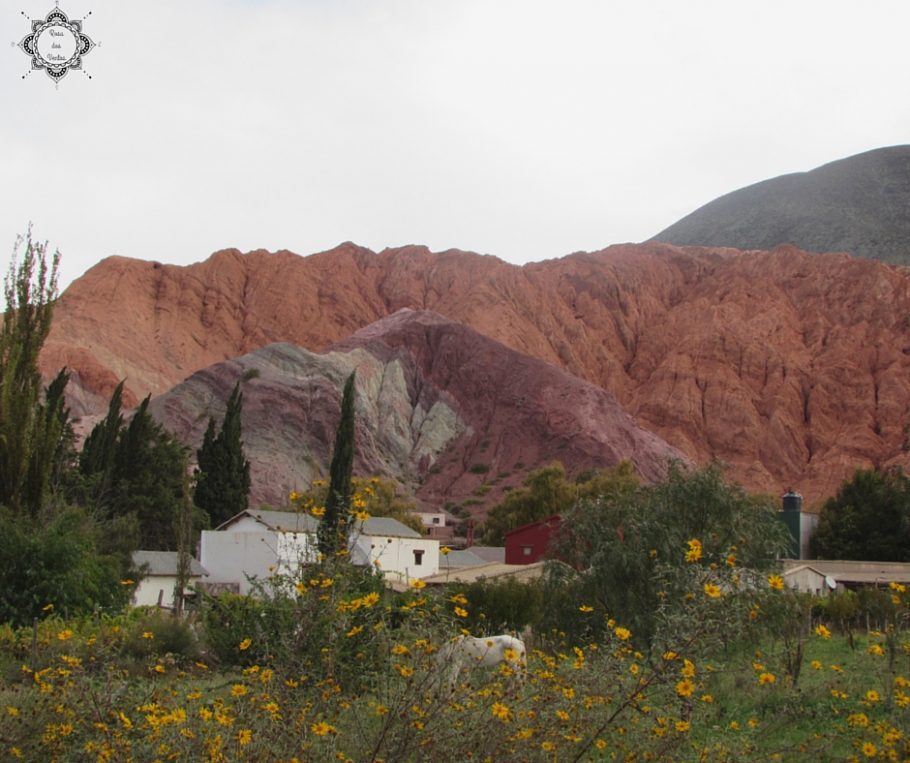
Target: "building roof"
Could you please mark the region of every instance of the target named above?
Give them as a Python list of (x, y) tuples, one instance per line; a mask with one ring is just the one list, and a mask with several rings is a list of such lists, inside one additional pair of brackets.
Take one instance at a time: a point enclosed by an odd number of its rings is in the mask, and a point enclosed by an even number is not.
[(450, 550), (448, 553), (440, 555), (440, 568), (448, 568), (448, 569), (478, 566), (488, 563), (489, 561), (475, 554), (470, 550)]
[(257, 520), (271, 530), (281, 532), (302, 532), (315, 533), (318, 527), (318, 520), (306, 513), (286, 511), (247, 509), (230, 518), (214, 529), (224, 530), (246, 515)]
[(359, 521), (355, 523), (355, 527), (362, 535), (373, 536), (383, 536), (413, 538), (420, 538), (427, 537), (408, 527), (401, 522), (391, 517), (371, 517), (363, 522)]
[[(178, 574), (179, 552), (163, 551), (136, 550), (131, 556), (134, 567), (143, 571), (149, 576), (174, 576)], [(190, 557), (190, 568), (189, 575), (193, 577), (200, 577), (209, 574), (195, 558)]]
[(476, 556), (487, 562), (504, 562), (505, 558), (505, 546), (474, 546), (469, 547), (470, 552)]
[(837, 560), (812, 560), (808, 563), (797, 560), (784, 560), (784, 576), (789, 575), (804, 568), (808, 568), (823, 576), (828, 576), (840, 583), (885, 584), (891, 582), (910, 583), (910, 563), (886, 562), (847, 561)]
[(490, 580), (508, 578), (523, 580), (537, 579), (542, 575), (546, 562), (540, 561), (535, 563), (519, 565), (492, 562), (472, 567), (454, 568), (423, 579), (428, 584), (442, 584), (458, 582), (463, 583), (472, 583), (481, 580)]
[[(225, 530), (242, 517), (247, 516), (256, 519), (272, 531), (281, 532), (297, 532), (316, 533), (319, 525), (319, 520), (305, 512), (248, 509), (223, 522), (215, 530)], [(425, 537), (392, 517), (371, 517), (363, 522), (355, 522), (356, 529), (361, 535), (415, 538)]]

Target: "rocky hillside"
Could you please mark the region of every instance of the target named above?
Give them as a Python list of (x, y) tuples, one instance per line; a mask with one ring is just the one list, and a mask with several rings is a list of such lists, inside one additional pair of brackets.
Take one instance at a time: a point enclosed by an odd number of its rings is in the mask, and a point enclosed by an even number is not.
[(870, 151), (830, 163), (809, 172), (790, 174), (763, 181), (725, 195), (703, 206), (655, 236), (653, 240), (680, 245), (716, 246), (768, 250), (782, 244), (791, 244), (813, 252), (847, 252), (857, 256), (910, 265), (910, 146), (896, 146)]
[(318, 255), (220, 252), (198, 265), (178, 267), (118, 258), (103, 261), (70, 287), (61, 299), (43, 361), (47, 374), (65, 364), (74, 369), (74, 410), (83, 413), (102, 410), (116, 381), (125, 377), (133, 401), (150, 391), (161, 394), (197, 370), (282, 340), (316, 351), (403, 307), (433, 310), (531, 357), (550, 362), (610, 393), (642, 425), (699, 463), (715, 457), (732, 465), (732, 474), (750, 489), (781, 492), (792, 485), (811, 500), (830, 494), (857, 466), (907, 461), (910, 434), (905, 427), (910, 401), (910, 280), (902, 269), (842, 255), (810, 255), (789, 246), (766, 252), (677, 247), (659, 244), (629, 245), (517, 267), (491, 257), (455, 251), (436, 254), (417, 246), (375, 253), (348, 243)]
[(607, 392), (549, 364), (521, 354), (474, 331), (431, 312), (404, 309), (365, 328), (323, 352), (313, 353), (290, 344), (275, 344), (201, 370), (151, 403), (152, 414), (184, 441), (199, 447), (209, 414), (221, 418), (227, 397), (237, 380), (244, 380), (243, 426), (245, 449), (251, 461), (252, 501), (283, 505), (288, 492), (326, 473), (340, 411), (340, 391), (349, 372), (357, 371), (357, 473), (384, 474), (416, 487), (420, 502), (438, 507), (448, 501), (481, 507), (500, 498), (502, 489), (519, 483), (526, 468), (560, 459), (570, 472), (611, 465), (626, 457), (647, 481), (664, 475), (668, 461), (684, 457), (653, 434), (641, 429)]

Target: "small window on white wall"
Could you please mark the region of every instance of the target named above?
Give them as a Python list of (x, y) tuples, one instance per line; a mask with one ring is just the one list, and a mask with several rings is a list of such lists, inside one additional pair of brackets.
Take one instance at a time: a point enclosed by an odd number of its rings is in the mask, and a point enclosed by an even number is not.
[(421, 549), (413, 549), (414, 559), (414, 563), (416, 567), (422, 565), (422, 561), (425, 550)]

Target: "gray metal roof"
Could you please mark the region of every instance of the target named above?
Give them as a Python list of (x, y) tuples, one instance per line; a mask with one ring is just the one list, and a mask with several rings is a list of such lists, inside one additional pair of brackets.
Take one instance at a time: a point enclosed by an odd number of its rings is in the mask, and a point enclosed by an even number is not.
[(318, 520), (306, 513), (286, 511), (248, 509), (234, 516), (214, 529), (219, 530), (225, 530), (242, 517), (247, 516), (258, 520), (270, 530), (285, 532), (316, 532), (318, 525)]
[[(237, 520), (244, 516), (248, 516), (258, 520), (271, 530), (282, 532), (301, 532), (316, 533), (320, 521), (307, 513), (284, 511), (249, 509), (224, 522), (216, 530), (226, 529)], [(355, 529), (364, 535), (415, 538), (425, 537), (392, 517), (371, 517), (364, 522), (355, 522)]]
[(502, 579), (511, 577), (517, 580), (525, 581), (542, 577), (546, 564), (545, 560), (533, 563), (521, 565), (498, 563), (488, 563), (474, 567), (456, 568), (441, 571), (437, 574), (423, 578), (427, 584), (443, 584), (456, 582), (471, 583), (484, 579), (489, 580)]
[[(134, 566), (151, 576), (176, 576), (178, 572), (179, 552), (139, 550), (132, 553), (132, 561)], [(208, 574), (197, 559), (190, 557), (190, 576), (198, 577)]]
[(440, 554), (440, 569), (447, 569), (460, 568), (478, 566), (488, 563), (488, 561), (475, 554), (470, 550), (452, 550), (445, 554)]
[(390, 517), (371, 517), (363, 522), (355, 522), (356, 530), (361, 532), (361, 534), (372, 536), (383, 536), (413, 538), (420, 538), (424, 536), (395, 519)]
[(470, 546), (468, 550), (475, 555), (488, 562), (497, 562), (504, 563), (505, 559), (505, 546)]

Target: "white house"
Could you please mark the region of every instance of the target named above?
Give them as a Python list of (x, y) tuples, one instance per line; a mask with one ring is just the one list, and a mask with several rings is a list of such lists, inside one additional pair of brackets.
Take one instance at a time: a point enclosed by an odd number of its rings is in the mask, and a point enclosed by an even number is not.
[(295, 576), (301, 564), (314, 563), (317, 559), (316, 531), (319, 523), (310, 514), (262, 510), (247, 510), (234, 516), (214, 530), (201, 532), (200, 561), (209, 573), (209, 582), (224, 583), (238, 583), (240, 594), (249, 594), (254, 588), (251, 578), (263, 581), (275, 574)]
[[(241, 594), (248, 594), (255, 588), (252, 579), (263, 581), (275, 574), (297, 577), (300, 565), (314, 563), (318, 560), (317, 539), (318, 520), (305, 513), (259, 510), (246, 510), (228, 520), (214, 530), (201, 533), (200, 561), (209, 573), (208, 583), (237, 583)], [(372, 517), (363, 522), (356, 522), (351, 534), (351, 562), (360, 565), (372, 565), (391, 580), (406, 580), (434, 575), (439, 569), (439, 541), (424, 536), (392, 518)]]
[(355, 523), (351, 536), (352, 540), (351, 559), (355, 565), (375, 565), (389, 582), (398, 582), (435, 575), (439, 570), (439, 540), (424, 536), (395, 519), (387, 517), (371, 517), (365, 521)]
[[(155, 606), (160, 605), (171, 608), (175, 606), (175, 592), (177, 585), (179, 554), (176, 552), (139, 550), (132, 553), (133, 566), (143, 574), (133, 594), (132, 602), (133, 606)], [(207, 572), (197, 559), (190, 558), (190, 566), (188, 578), (188, 585), (184, 590), (185, 595), (193, 585), (207, 576)]]

